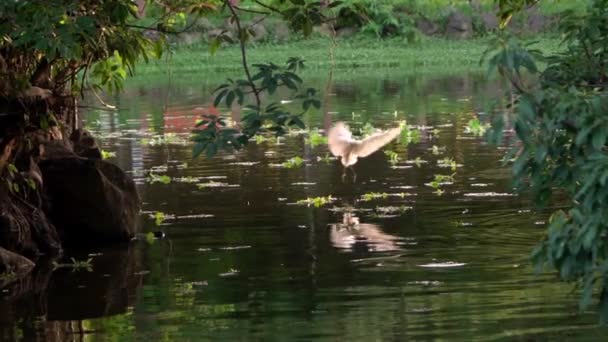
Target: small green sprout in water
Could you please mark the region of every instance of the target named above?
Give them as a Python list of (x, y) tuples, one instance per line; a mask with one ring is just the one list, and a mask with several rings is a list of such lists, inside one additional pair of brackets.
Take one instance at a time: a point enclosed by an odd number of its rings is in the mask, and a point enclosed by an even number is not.
[(102, 158), (103, 159), (115, 158), (116, 156), (116, 152), (112, 152), (103, 150), (101, 150)]
[(454, 181), (454, 177), (456, 174), (454, 173), (450, 175), (442, 175), (440, 174), (434, 175), (435, 179), (436, 180), (443, 183), (446, 182), (453, 183)]
[(145, 239), (148, 244), (152, 244), (156, 241), (156, 237), (155, 237), (153, 232), (147, 232), (149, 233), (145, 234)]
[(362, 136), (369, 136), (375, 133), (376, 132), (376, 128), (371, 124), (368, 122), (362, 127), (360, 131)]
[(445, 191), (439, 188), (437, 189), (432, 193), (434, 193), (439, 196), (442, 196), (445, 192)]
[(433, 155), (438, 155), (444, 152), (445, 151), (445, 147), (439, 147), (435, 145), (433, 145), (431, 149)]
[(426, 163), (428, 162), (422, 159), (418, 156), (413, 160), (406, 161), (406, 163), (411, 164), (417, 165), (416, 166), (417, 168), (421, 167), (421, 164)]
[(260, 144), (270, 140), (270, 139), (262, 135), (258, 135), (254, 136), (254, 139), (257, 144)]
[(157, 211), (157, 212), (154, 213), (153, 217), (155, 221), (155, 223), (158, 227), (160, 225), (165, 221), (166, 217), (165, 213)]
[(165, 175), (157, 175), (153, 173), (150, 173), (150, 183), (153, 184), (159, 182), (157, 183), (167, 184), (171, 183), (171, 179), (169, 176)]
[(382, 198), (383, 199), (388, 198), (389, 194), (388, 193), (384, 193), (370, 192), (371, 193), (366, 193), (362, 195), (361, 200), (366, 202), (369, 201)]
[(312, 205), (317, 208), (333, 202), (337, 199), (335, 198), (330, 195), (329, 196), (323, 197), (318, 197), (310, 198), (310, 197), (306, 199), (297, 201), (296, 203), (300, 205), (305, 205), (309, 206)]
[(417, 129), (411, 129), (404, 123), (401, 124), (402, 129), (399, 141), (406, 146), (412, 143), (416, 144), (420, 142), (421, 136), (420, 131)]
[(457, 166), (458, 166), (456, 162), (453, 158), (447, 157), (437, 161), (438, 166), (440, 167), (451, 168), (452, 171), (456, 171)]
[(297, 168), (301, 167), (304, 163), (304, 161), (301, 157), (297, 156), (292, 158), (291, 158), (281, 164), (282, 167), (291, 169), (292, 168)]
[(408, 193), (404, 192), (396, 193), (385, 193), (387, 192), (379, 193), (375, 192), (372, 192), (364, 194), (361, 197), (361, 201), (366, 202), (377, 199), (386, 199), (389, 197), (396, 197), (403, 198), (411, 196), (416, 196), (416, 194)]
[(77, 260), (74, 258), (70, 258), (71, 262), (69, 263), (61, 263), (53, 262), (53, 267), (54, 269), (65, 268), (71, 268), (73, 272), (74, 271), (81, 270), (87, 270), (88, 272), (92, 272), (92, 266), (93, 268), (92, 262), (92, 258), (82, 261)]
[(398, 163), (400, 159), (398, 153), (395, 152), (390, 150), (384, 151), (384, 152), (389, 158), (389, 162), (393, 165), (397, 164)]
[(439, 189), (442, 185), (445, 185), (454, 183), (454, 179), (455, 173), (451, 175), (442, 175), (440, 174), (434, 175), (434, 180), (426, 184), (426, 185), (431, 187), (435, 189)]
[(490, 124), (486, 123), (482, 124), (479, 120), (479, 119), (476, 118), (469, 121), (466, 128), (465, 129), (465, 133), (471, 133), (475, 135), (476, 136), (480, 137), (484, 135), (489, 127), (490, 127)]
[(440, 133), (439, 129), (436, 128), (431, 131), (433, 137), (437, 138), (439, 137), (439, 133)]
[(309, 137), (305, 139), (305, 143), (309, 145), (314, 148), (315, 147), (321, 145), (326, 145), (328, 142), (327, 137), (326, 137), (322, 135), (317, 131), (312, 131), (309, 133)]
[(336, 157), (332, 157), (329, 153), (325, 153), (325, 155), (321, 157), (322, 156), (318, 156), (317, 159), (317, 161), (320, 161), (325, 163), (328, 164), (334, 160), (335, 158)]

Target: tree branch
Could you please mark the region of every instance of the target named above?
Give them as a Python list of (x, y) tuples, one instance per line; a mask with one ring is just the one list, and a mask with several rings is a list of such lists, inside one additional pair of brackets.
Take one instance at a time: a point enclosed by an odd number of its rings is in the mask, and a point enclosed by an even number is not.
[(231, 12), (234, 18), (235, 22), (237, 26), (239, 43), (240, 47), (242, 60), (242, 64), (248, 80), (253, 91), (258, 109), (261, 107), (261, 102), (259, 96), (259, 92), (255, 85), (248, 67), (247, 58), (244, 38), (243, 40), (241, 36), (242, 30), (240, 19), (233, 6), (229, 0), (223, 0)]
[(270, 15), (270, 12), (261, 11), (257, 10), (243, 8), (238, 6), (234, 6), (234, 8), (240, 11), (245, 12), (257, 14), (268, 15)]
[(279, 14), (283, 14), (280, 10), (272, 6), (265, 4), (258, 0), (254, 0), (255, 3), (262, 7), (267, 9), (271, 11)]

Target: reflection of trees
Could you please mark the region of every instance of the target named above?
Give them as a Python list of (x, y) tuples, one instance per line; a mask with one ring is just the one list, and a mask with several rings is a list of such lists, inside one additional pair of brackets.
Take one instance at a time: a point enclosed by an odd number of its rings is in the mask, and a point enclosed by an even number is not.
[[(289, 202), (306, 196), (333, 195), (340, 198), (353, 195), (351, 189), (346, 190), (337, 185), (339, 165), (319, 165), (298, 170), (287, 170), (262, 166), (249, 168), (229, 166), (220, 158), (191, 160), (190, 147), (174, 146), (150, 147), (144, 146), (141, 159), (145, 168), (166, 164), (167, 158), (189, 162), (190, 168), (185, 173), (169, 168), (170, 177), (227, 175), (227, 182), (241, 184), (238, 190), (198, 190), (191, 184), (142, 186), (149, 209), (174, 214), (213, 213), (218, 219), (176, 224), (168, 231), (179, 236), (172, 242), (175, 255), (169, 255), (165, 243), (157, 243), (148, 250), (146, 269), (151, 270), (144, 293), (140, 298), (134, 316), (119, 315), (96, 322), (84, 321), (84, 329), (107, 329), (109, 334), (118, 336), (134, 326), (137, 334), (155, 340), (193, 340), (205, 338), (232, 341), (246, 338), (268, 340), (278, 337), (282, 340), (311, 339), (316, 336), (352, 340), (397, 340), (438, 338), (456, 330), (472, 338), (478, 336), (479, 321), (496, 329), (501, 321), (515, 328), (535, 325), (508, 315), (511, 311), (528, 303), (525, 295), (509, 288), (511, 279), (516, 279), (518, 270), (510, 267), (507, 272), (467, 273), (419, 269), (409, 260), (397, 260), (391, 268), (373, 267), (361, 268), (351, 262), (352, 254), (339, 251), (335, 247), (352, 248), (357, 242), (371, 248), (373, 244), (356, 241), (359, 236), (391, 250), (399, 248), (396, 236), (385, 233), (377, 225), (355, 222), (353, 215), (327, 228), (326, 223), (331, 221), (326, 210), (296, 208), (277, 204), (277, 197), (289, 197)], [(442, 130), (439, 138), (417, 146), (410, 146), (399, 152), (411, 158), (429, 156), (426, 150), (430, 145), (449, 146), (445, 156), (455, 157), (460, 164), (479, 145), (456, 138), (476, 108), (482, 108), (484, 100), (475, 97), (470, 101), (456, 101), (462, 97), (485, 89), (486, 81), (476, 76), (441, 78), (417, 76), (390, 76), (387, 80), (370, 79), (328, 82), (338, 95), (324, 102), (325, 106), (321, 114), (310, 114), (309, 123), (313, 126), (335, 121), (328, 113), (335, 110), (342, 119), (350, 119), (350, 111), (373, 107), (363, 119), (383, 124), (395, 117), (379, 115), (383, 111), (399, 110), (415, 115), (409, 123), (435, 125), (447, 118), (439, 112), (452, 112), (460, 114), (446, 117), (456, 126)], [(303, 146), (301, 137), (290, 138), (281, 146), (252, 144), (236, 156), (239, 161), (281, 162), (286, 157), (303, 154), (310, 160), (319, 152)], [(210, 94), (212, 86), (199, 88), (176, 84), (169, 102), (193, 107), (208, 100), (195, 97), (179, 98), (185, 94)], [(429, 175), (414, 171), (391, 174), (405, 184), (418, 185), (428, 181)], [(465, 165), (467, 175), (495, 164), (496, 154)], [(201, 253), (194, 251), (201, 246), (225, 246), (250, 245), (254, 248), (231, 252), (215, 250)], [(130, 108), (153, 109), (159, 92), (152, 92), (151, 99), (134, 99)], [(488, 296), (471, 290), (489, 282), (496, 291), (495, 302), (488, 304)], [(380, 154), (364, 166), (368, 175), (374, 175), (385, 158)], [(438, 288), (409, 282), (442, 280), (447, 286)], [(290, 184), (302, 181), (317, 183), (315, 187), (299, 189)], [(233, 267), (241, 273), (233, 278), (217, 276)], [(276, 157), (265, 157), (264, 150), (280, 151)], [(509, 297), (506, 310), (493, 308)], [(239, 108), (232, 108), (232, 113), (237, 117)], [(450, 252), (442, 250), (443, 256), (450, 257)], [(207, 280), (209, 285), (196, 285)], [(305, 223), (305, 229), (296, 228)]]
[[(17, 334), (22, 336), (25, 341), (70, 341), (81, 340), (86, 331), (91, 331), (91, 323), (86, 320), (123, 314), (135, 303), (136, 290), (141, 286), (142, 276), (137, 273), (141, 271), (141, 255), (132, 245), (99, 251), (102, 253), (95, 257), (93, 263), (94, 272), (80, 271), (76, 272), (66, 269), (53, 270), (52, 265), (40, 265), (27, 277), (11, 285), (0, 301), (0, 336), (9, 340), (17, 340)], [(123, 325), (129, 323), (123, 320)]]

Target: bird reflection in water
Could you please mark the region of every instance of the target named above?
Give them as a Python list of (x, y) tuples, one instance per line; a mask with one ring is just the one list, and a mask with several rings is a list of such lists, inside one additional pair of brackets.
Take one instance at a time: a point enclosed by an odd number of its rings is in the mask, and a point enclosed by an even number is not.
[(378, 225), (369, 223), (360, 223), (359, 218), (353, 215), (352, 211), (345, 211), (343, 215), (342, 223), (331, 224), (330, 239), (334, 247), (342, 249), (348, 249), (357, 250), (361, 247), (370, 252), (381, 252), (402, 250), (400, 242), (399, 244), (400, 237), (384, 233)]

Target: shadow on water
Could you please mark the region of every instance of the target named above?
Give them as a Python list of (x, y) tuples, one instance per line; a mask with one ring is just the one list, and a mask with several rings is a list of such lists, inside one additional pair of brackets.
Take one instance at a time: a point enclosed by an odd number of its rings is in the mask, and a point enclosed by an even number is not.
[[(0, 297), (0, 336), (4, 340), (51, 341), (79, 341), (87, 334), (94, 333), (84, 321), (126, 313), (135, 304), (137, 291), (142, 285), (142, 250), (133, 244), (96, 250), (92, 263), (94, 271), (63, 269), (56, 269), (49, 263), (41, 263), (26, 277), (11, 284), (2, 290)], [(82, 253), (71, 253), (76, 256)]]
[[(356, 163), (357, 183), (342, 183), (342, 164), (327, 158), (327, 146), (311, 146), (302, 134), (254, 142), (236, 154), (220, 154), (212, 159), (192, 159), (187, 135), (200, 113), (212, 110), (211, 93), (216, 85), (179, 83), (134, 85), (119, 97), (107, 99), (121, 108), (118, 112), (90, 111), (86, 123), (100, 139), (103, 149), (117, 154), (113, 161), (133, 175), (141, 195), (146, 232), (160, 230), (168, 234), (165, 240), (146, 239), (128, 247), (76, 254), (80, 260), (95, 252), (92, 272), (63, 269), (52, 272), (49, 266), (40, 266), (30, 277), (8, 289), (0, 300), (0, 336), (8, 340), (109, 340), (309, 340), (317, 339), (378, 340), (596, 340), (606, 331), (597, 327), (594, 313), (577, 314), (577, 299), (570, 286), (558, 283), (550, 276), (535, 277), (528, 262), (530, 252), (542, 235), (547, 214), (535, 211), (526, 195), (513, 195), (508, 171), (500, 166), (505, 146), (498, 150), (464, 131), (468, 121), (477, 117), (483, 120), (489, 103), (501, 92), (500, 84), (477, 75), (450, 76), (378, 75), (365, 74), (312, 81), (309, 85), (325, 90), (322, 111), (305, 115), (307, 126), (321, 129), (338, 120), (347, 121), (356, 132), (368, 124), (386, 129), (402, 119), (420, 130), (420, 142), (407, 145), (393, 143), (384, 148), (399, 155), (394, 164), (380, 151)], [(330, 196), (336, 200), (318, 208), (297, 204), (301, 199)], [(428, 185), (436, 175), (454, 174), (453, 182), (443, 185), (441, 194)], [(303, 166), (291, 169), (273, 166), (298, 155), (305, 161)], [(169, 176), (171, 183), (152, 182), (150, 174)], [(240, 115), (239, 108), (218, 108), (235, 119)], [(453, 160), (456, 171), (440, 166), (444, 158)], [(289, 101), (288, 93), (280, 92), (276, 100)], [(156, 213), (164, 213), (159, 226), (155, 224)]]

